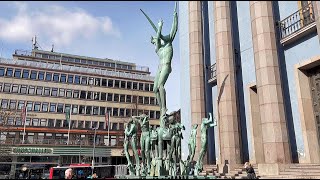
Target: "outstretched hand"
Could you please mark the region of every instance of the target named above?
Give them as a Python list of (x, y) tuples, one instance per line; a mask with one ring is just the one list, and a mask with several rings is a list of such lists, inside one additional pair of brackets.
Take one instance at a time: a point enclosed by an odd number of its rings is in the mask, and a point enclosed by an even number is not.
[(161, 18), (158, 23), (158, 26), (161, 27), (163, 26), (163, 20)]

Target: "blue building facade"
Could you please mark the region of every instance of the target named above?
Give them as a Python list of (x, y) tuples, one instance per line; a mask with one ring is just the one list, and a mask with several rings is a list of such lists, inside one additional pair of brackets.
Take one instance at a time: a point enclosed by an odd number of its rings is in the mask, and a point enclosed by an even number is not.
[[(272, 8), (274, 27), (272, 30), (275, 32), (276, 40), (275, 44), (277, 52), (282, 92), (286, 125), (286, 131), (288, 134), (290, 154), (292, 163), (311, 163), (320, 162), (319, 152), (314, 153), (310, 153), (311, 147), (318, 147), (312, 151), (319, 151), (320, 119), (317, 123), (318, 112), (316, 108), (305, 104), (305, 94), (312, 95), (306, 99), (313, 103), (320, 101), (313, 94), (315, 84), (310, 80), (308, 87), (301, 87), (301, 80), (299, 80), (299, 74), (301, 70), (309, 79), (316, 75), (311, 73), (311, 69), (315, 71), (320, 68), (317, 63), (320, 56), (320, 50), (319, 37), (317, 31), (317, 16), (315, 10), (316, 3), (309, 1), (272, 1)], [(253, 131), (255, 127), (253, 107), (258, 105), (253, 104), (250, 94), (257, 84), (257, 80), (252, 25), (252, 4), (248, 1), (235, 1), (229, 3), (230, 11), (234, 60), (235, 62), (235, 83), (236, 89), (240, 140), (241, 146), (241, 158), (242, 162), (251, 161), (258, 164), (258, 153), (259, 149), (255, 149), (257, 141)], [(180, 1), (179, 4), (179, 29), (181, 68), (181, 118), (186, 127), (185, 138), (190, 135), (189, 129), (191, 129), (191, 112), (190, 89), (190, 75), (189, 68), (190, 62), (188, 45), (190, 40), (189, 33), (189, 2)], [(201, 22), (203, 23), (203, 62), (214, 66), (216, 63), (216, 47), (217, 39), (215, 36), (215, 4), (211, 1), (201, 1), (202, 12)], [(217, 109), (218, 85), (216, 82), (214, 75), (208, 75), (209, 79), (205, 79), (208, 88), (204, 88), (205, 95), (206, 112), (213, 112), (218, 122)], [(209, 145), (208, 150), (209, 154), (208, 163), (213, 165), (220, 158), (219, 147), (223, 142), (219, 142), (219, 131), (217, 126), (209, 134)], [(182, 144), (183, 152), (187, 152), (187, 137)], [(204, 74), (211, 74), (212, 68), (204, 68)], [(308, 134), (309, 131), (317, 134), (315, 136)], [(311, 117), (307, 116), (308, 112), (312, 112)], [(304, 94), (303, 90), (309, 88)]]

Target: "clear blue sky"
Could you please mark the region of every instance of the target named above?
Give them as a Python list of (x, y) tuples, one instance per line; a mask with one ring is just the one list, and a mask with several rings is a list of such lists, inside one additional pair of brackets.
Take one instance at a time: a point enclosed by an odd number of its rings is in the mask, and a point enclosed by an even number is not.
[[(158, 65), (158, 58), (154, 50), (154, 46), (150, 42), (151, 35), (155, 35), (155, 32), (141, 12), (140, 8), (144, 10), (156, 25), (161, 17), (164, 21), (163, 34), (169, 34), (173, 19), (174, 1), (124, 2), (77, 2), (73, 1), (49, 2), (0, 2), (0, 54), (4, 57), (11, 58), (15, 49), (31, 50), (32, 44), (31, 42), (32, 36), (37, 35), (40, 46), (43, 50), (51, 50), (51, 45), (54, 44), (54, 51), (59, 52), (95, 57), (108, 58), (136, 63), (136, 64), (150, 67), (151, 74), (154, 76)], [(180, 109), (180, 69), (178, 42), (179, 42), (178, 31), (174, 43), (174, 56), (172, 62), (172, 66), (173, 70), (166, 84), (167, 94), (167, 104), (169, 111)]]

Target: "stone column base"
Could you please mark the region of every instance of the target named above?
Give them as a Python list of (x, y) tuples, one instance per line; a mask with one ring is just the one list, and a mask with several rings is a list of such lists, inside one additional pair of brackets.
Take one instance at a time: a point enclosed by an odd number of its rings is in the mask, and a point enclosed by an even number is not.
[(243, 167), (243, 164), (217, 164), (217, 169), (218, 173), (223, 173), (225, 174), (230, 172), (231, 171), (235, 170), (237, 168)]
[(279, 164), (275, 163), (273, 164), (258, 164), (258, 171), (260, 176), (271, 175), (279, 175), (281, 171), (282, 171), (290, 165), (288, 164)]

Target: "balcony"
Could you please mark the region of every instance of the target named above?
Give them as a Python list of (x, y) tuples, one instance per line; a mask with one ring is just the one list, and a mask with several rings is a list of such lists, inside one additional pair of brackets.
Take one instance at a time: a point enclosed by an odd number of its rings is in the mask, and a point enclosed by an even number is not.
[(208, 83), (212, 85), (213, 86), (217, 85), (216, 69), (216, 63), (215, 63), (210, 66), (209, 77)]
[(314, 9), (311, 2), (309, 4), (303, 7), (286, 18), (279, 22), (279, 26), (280, 30), (281, 38), (280, 42), (284, 45), (290, 44), (291, 43), (303, 37), (311, 32), (316, 30), (316, 26), (314, 14)]

